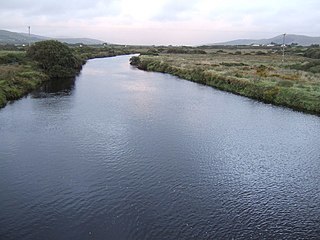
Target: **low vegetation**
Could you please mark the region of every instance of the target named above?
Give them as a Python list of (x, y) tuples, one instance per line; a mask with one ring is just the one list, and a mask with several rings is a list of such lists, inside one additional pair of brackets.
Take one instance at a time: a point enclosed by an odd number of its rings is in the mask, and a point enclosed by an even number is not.
[(140, 52), (140, 56), (131, 58), (131, 64), (143, 70), (167, 73), (192, 81), (276, 105), (280, 105), (311, 113), (320, 114), (320, 61), (319, 56), (320, 48), (316, 45), (308, 48), (299, 46), (287, 46), (285, 62), (282, 62), (282, 52), (279, 46), (273, 48), (261, 47), (260, 48), (243, 46), (234, 47), (230, 46), (221, 47), (221, 46), (182, 47), (164, 46), (136, 46), (104, 45), (88, 46), (81, 44), (67, 45), (54, 41), (44, 41), (33, 45), (29, 48), (9, 45), (0, 46), (0, 106), (4, 106), (8, 101), (19, 98), (39, 86), (43, 81), (63, 77), (73, 77), (80, 71), (81, 67), (89, 58), (106, 57)]
[[(71, 47), (75, 55), (77, 55), (81, 60), (85, 61), (89, 59), (98, 58), (109, 57), (128, 54), (137, 53), (141, 52), (141, 51), (139, 51), (140, 48), (130, 46), (126, 47), (127, 46), (117, 45), (93, 46), (79, 45), (79, 44)], [(143, 51), (144, 53), (144, 48)]]
[[(31, 61), (27, 61), (24, 53), (19, 52), (15, 55), (19, 59), (23, 59), (22, 63), (16, 62), (12, 63), (11, 59), (16, 59), (9, 56), (7, 64), (0, 64), (0, 107), (5, 106), (8, 101), (17, 99), (24, 95), (33, 90), (41, 84), (41, 82), (48, 79), (48, 76), (45, 74), (38, 68), (36, 63)], [(14, 52), (9, 54), (15, 56)]]
[(21, 49), (22, 51), (12, 51), (5, 50), (0, 52), (0, 107), (5, 106), (8, 101), (17, 99), (33, 90), (40, 85), (43, 81), (60, 77), (74, 77), (81, 68), (82, 62), (72, 51), (68, 46), (56, 41), (44, 41), (42, 42), (37, 42), (25, 51), (25, 49)]
[(310, 48), (305, 51), (304, 56), (309, 57), (307, 58), (320, 59), (320, 49), (319, 45), (312, 45)]
[(282, 60), (281, 50), (277, 49), (270, 50), (266, 49), (253, 50), (249, 48), (245, 49), (224, 49), (206, 48), (207, 54), (196, 54), (180, 53), (178, 54), (162, 53), (157, 56), (147, 55), (143, 55), (131, 58), (131, 64), (143, 70), (169, 73), (184, 79), (211, 86), (226, 91), (245, 96), (265, 102), (288, 107), (298, 110), (311, 113), (320, 114), (320, 84), (319, 61), (306, 57), (308, 50), (304, 49), (298, 51), (295, 49), (287, 49), (287, 53), (284, 64)]
[(113, 56), (138, 52), (140, 48), (117, 46), (116, 45), (110, 46), (86, 46), (81, 44), (71, 45), (68, 46), (57, 41), (50, 40), (35, 43), (30, 48), (26, 47), (17, 47), (13, 45), (4, 45), (0, 46), (0, 107), (5, 106), (8, 101), (17, 99), (21, 97), (35, 89), (44, 81), (50, 80), (53, 81), (58, 78), (71, 78), (76, 76), (80, 71), (83, 64), (90, 58), (105, 57)]

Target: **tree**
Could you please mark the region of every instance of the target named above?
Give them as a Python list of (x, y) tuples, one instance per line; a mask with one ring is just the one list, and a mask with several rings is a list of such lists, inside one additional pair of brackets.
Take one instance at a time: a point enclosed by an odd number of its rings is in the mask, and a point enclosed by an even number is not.
[(82, 62), (77, 56), (75, 56), (69, 47), (62, 43), (54, 40), (49, 40), (38, 42), (32, 45), (27, 51), (27, 56), (33, 60), (37, 61), (39, 65), (49, 76), (53, 78), (70, 77), (74, 76), (81, 70)]

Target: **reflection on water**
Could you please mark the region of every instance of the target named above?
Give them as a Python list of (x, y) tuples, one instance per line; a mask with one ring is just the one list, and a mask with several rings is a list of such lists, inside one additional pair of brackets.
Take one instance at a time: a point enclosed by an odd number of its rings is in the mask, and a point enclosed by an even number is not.
[(48, 82), (32, 95), (5, 107), (0, 113), (0, 239), (24, 239), (28, 240), (57, 239), (114, 239), (118, 240), (169, 239), (320, 239), (320, 118), (265, 104), (186, 81), (164, 74), (145, 72), (130, 67), (128, 55), (114, 58), (89, 60), (77, 80), (72, 79)]
[(45, 98), (60, 95), (71, 95), (73, 90), (74, 90), (75, 82), (76, 78), (61, 78), (57, 79), (52, 79), (43, 83), (40, 88), (35, 91), (31, 94), (32, 98)]

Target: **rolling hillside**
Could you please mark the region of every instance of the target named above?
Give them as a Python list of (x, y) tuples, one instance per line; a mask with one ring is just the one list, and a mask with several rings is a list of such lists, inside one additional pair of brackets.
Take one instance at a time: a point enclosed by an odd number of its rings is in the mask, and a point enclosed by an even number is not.
[(89, 45), (100, 44), (104, 43), (103, 41), (95, 39), (85, 38), (52, 38), (31, 34), (29, 38), (29, 35), (25, 33), (21, 33), (13, 32), (5, 30), (0, 30), (0, 44), (14, 44), (19, 45), (31, 43), (44, 40), (53, 39), (70, 44), (82, 43), (85, 44)]
[[(273, 43), (282, 44), (283, 42), (283, 35), (280, 35), (275, 37), (267, 39), (241, 39), (225, 42), (212, 44), (215, 45), (241, 45), (262, 44), (268, 44)], [(288, 44), (297, 43), (298, 45), (307, 46), (314, 44), (320, 44), (320, 37), (313, 37), (301, 35), (287, 34), (285, 39), (285, 43)]]

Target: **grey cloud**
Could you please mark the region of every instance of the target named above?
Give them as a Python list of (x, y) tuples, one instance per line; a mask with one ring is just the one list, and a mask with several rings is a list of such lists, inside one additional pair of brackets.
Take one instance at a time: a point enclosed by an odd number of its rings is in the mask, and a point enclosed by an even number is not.
[(36, 1), (30, 0), (22, 1), (22, 2), (18, 0), (12, 0), (10, 1), (3, 1), (1, 4), (1, 11), (6, 10), (10, 10), (23, 9), (30, 6), (32, 4), (36, 3)]
[(27, 18), (30, 17), (45, 16), (49, 18), (54, 18), (63, 16), (66, 18), (83, 17), (87, 16), (90, 17), (97, 16), (95, 17), (104, 16), (112, 16), (120, 12), (120, 8), (117, 3), (119, 2), (115, 0), (103, 1), (99, 0), (69, 0), (62, 2), (58, 2), (54, 0), (46, 0), (42, 1), (36, 0), (29, 0), (25, 1), (11, 0), (3, 3), (0, 10), (0, 14), (10, 13), (11, 12), (18, 13)]
[[(124, 16), (121, 7), (123, 3), (122, 0), (67, 0), (63, 2), (55, 0), (0, 0), (0, 29), (26, 31), (26, 26), (31, 25), (34, 33), (41, 35), (55, 36), (59, 35), (96, 37), (110, 41), (120, 42), (151, 43), (179, 43), (183, 44), (187, 42), (196, 44), (197, 42), (214, 42), (237, 38), (260, 38), (272, 36), (276, 33), (301, 33), (313, 35), (320, 35), (320, 0), (270, 0), (266, 1), (238, 0), (214, 0), (210, 1), (194, 0), (158, 0), (162, 6), (157, 12), (146, 21), (145, 27), (138, 15), (132, 16)], [(141, 6), (145, 1), (136, 1), (137, 7), (146, 11), (154, 12), (152, 6)], [(108, 28), (104, 27), (103, 17), (110, 17), (112, 23), (106, 23)], [(206, 22), (209, 26), (196, 25), (198, 20)], [(225, 31), (216, 24), (220, 23), (226, 27)], [(169, 24), (171, 28), (158, 31)], [(179, 20), (186, 20), (186, 24), (179, 24)], [(194, 29), (188, 28), (188, 21)], [(152, 31), (152, 26), (159, 28)], [(136, 20), (139, 26), (135, 29)], [(128, 28), (118, 27), (119, 25), (126, 26)], [(209, 9), (213, 10), (208, 14)], [(197, 21), (192, 22), (193, 18)]]
[(165, 4), (164, 5), (159, 11), (157, 15), (152, 18), (152, 20), (161, 21), (183, 20), (187, 19), (188, 18), (192, 16), (181, 16), (184, 14), (191, 13), (194, 9), (197, 4), (197, 2), (196, 1), (188, 0), (183, 1), (181, 0), (178, 0), (174, 1), (170, 1)]
[[(307, 0), (302, 5), (300, 0), (291, 0), (291, 1), (283, 4), (279, 4), (275, 1), (267, 3), (257, 3), (237, 5), (224, 6), (223, 8), (218, 8), (212, 11), (208, 19), (215, 20), (222, 20), (232, 26), (235, 32), (239, 29), (241, 31), (252, 31), (252, 33), (257, 33), (262, 32), (276, 34), (283, 32), (296, 33), (303, 33), (308, 34), (319, 30), (320, 12), (314, 9), (319, 9), (320, 5), (318, 1), (311, 0)], [(251, 19), (251, 22), (246, 22), (247, 19)]]

